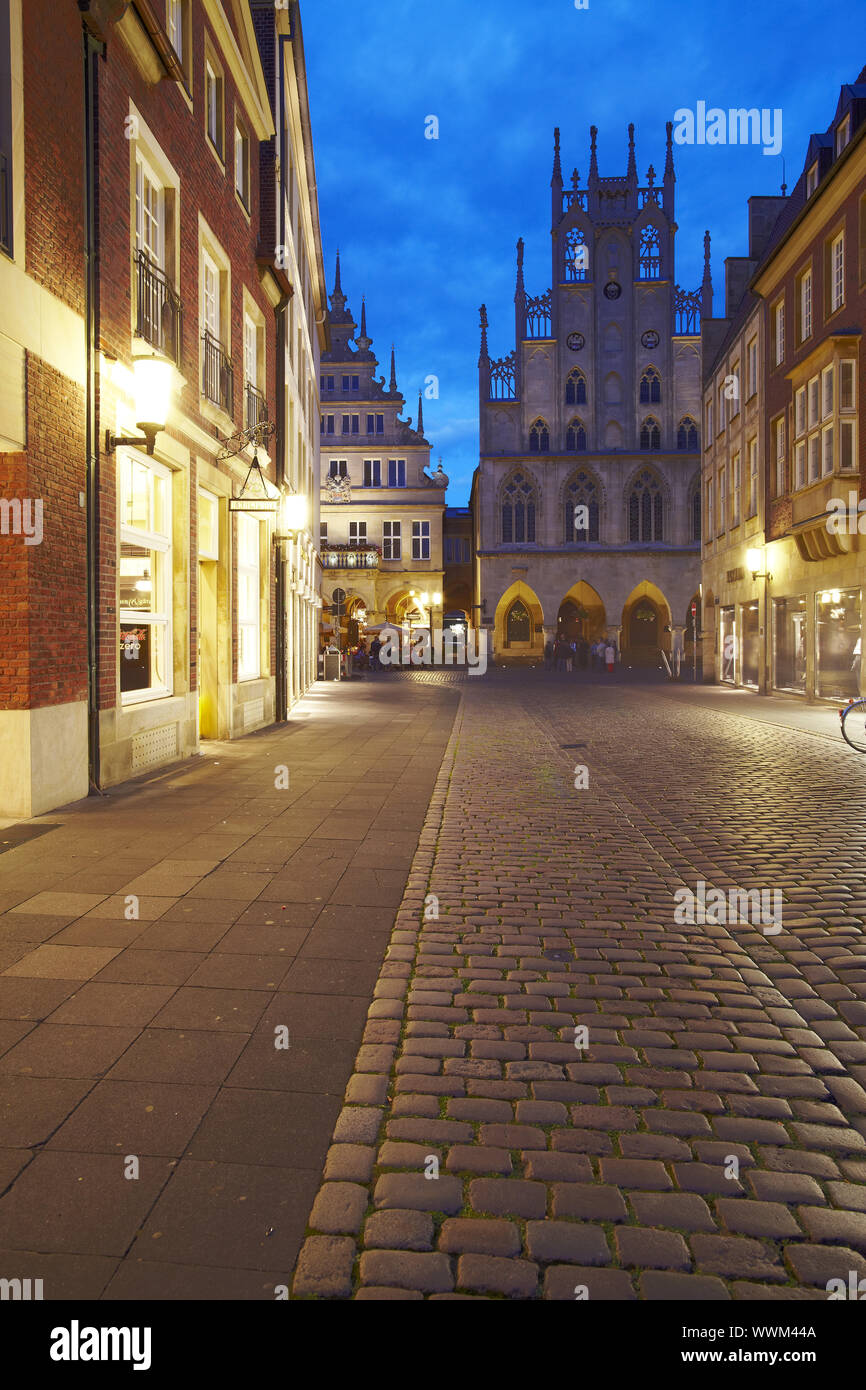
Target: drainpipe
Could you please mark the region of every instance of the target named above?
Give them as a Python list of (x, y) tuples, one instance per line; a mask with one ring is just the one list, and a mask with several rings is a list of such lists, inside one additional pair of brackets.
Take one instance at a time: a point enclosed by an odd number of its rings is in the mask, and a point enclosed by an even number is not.
[[(276, 382), (276, 447), (279, 481), (282, 489), (286, 483), (286, 451), (287, 447), (285, 398), (286, 380), (286, 321), (288, 304), (294, 289), (286, 280), (283, 273), (282, 297), (275, 308), (276, 330), (276, 351), (275, 360)], [(276, 630), (276, 664), (275, 715), (277, 723), (287, 721), (289, 704), (287, 660), (288, 656), (286, 628), (287, 616), (286, 559), (282, 543), (276, 545), (276, 573), (275, 600), (277, 613)], [(278, 234), (280, 247), (286, 246), (286, 153), (283, 147), (283, 135), (285, 120), (285, 45), (291, 41), (291, 36), (279, 35), (278, 92), (275, 107), (279, 122), (276, 133), (280, 154), (279, 211)]]
[(88, 29), (86, 17), (83, 30), (84, 94), (84, 183), (85, 339), (86, 361), (85, 388), (87, 659), (88, 673), (88, 774), (91, 793), (100, 791), (100, 768), (97, 607), (98, 603), (99, 473), (97, 414), (98, 382), (98, 262), (99, 258), (97, 216), (97, 63), (106, 46)]

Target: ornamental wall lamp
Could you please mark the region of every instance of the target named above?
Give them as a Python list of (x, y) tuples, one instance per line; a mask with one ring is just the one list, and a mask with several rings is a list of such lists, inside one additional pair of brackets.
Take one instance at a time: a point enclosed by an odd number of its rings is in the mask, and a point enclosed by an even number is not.
[(153, 456), (155, 448), (156, 436), (165, 430), (171, 402), (174, 365), (170, 360), (157, 354), (145, 357), (139, 357), (134, 360), (132, 372), (135, 405), (136, 425), (144, 437), (138, 438), (115, 436), (110, 429), (106, 430), (105, 447), (107, 453), (112, 453), (119, 446), (145, 447), (148, 455)]

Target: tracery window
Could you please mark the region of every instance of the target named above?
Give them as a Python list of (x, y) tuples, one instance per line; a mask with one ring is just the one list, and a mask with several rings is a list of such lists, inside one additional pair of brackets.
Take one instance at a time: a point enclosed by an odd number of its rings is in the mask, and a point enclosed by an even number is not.
[(640, 436), (640, 448), (644, 451), (656, 451), (660, 449), (660, 427), (658, 421), (652, 417), (647, 417), (641, 425)]
[(544, 453), (549, 452), (549, 429), (546, 422), (540, 416), (530, 428), (529, 439), (529, 447), (531, 452), (538, 453)]
[(697, 423), (691, 416), (684, 416), (679, 423), (677, 434), (677, 449), (696, 453), (698, 446)]
[(566, 544), (599, 540), (599, 493), (597, 484), (590, 474), (581, 469), (567, 484), (565, 489), (564, 516), (564, 539)]
[(661, 270), (660, 237), (658, 229), (653, 226), (647, 226), (641, 231), (639, 245), (639, 266), (641, 279), (656, 279), (660, 277)]
[(660, 482), (655, 473), (648, 469), (644, 469), (635, 480), (628, 501), (629, 535), (630, 542), (659, 542), (663, 540), (663, 496)]
[(565, 402), (570, 405), (587, 403), (586, 378), (579, 369), (573, 369), (566, 381)]
[(587, 447), (587, 439), (585, 426), (579, 418), (575, 417), (567, 427), (566, 436), (566, 452), (585, 452)]
[(640, 380), (639, 399), (641, 404), (657, 403), (661, 402), (661, 385), (659, 373), (654, 367), (650, 367), (645, 370)]
[(514, 473), (503, 488), (501, 510), (503, 543), (535, 543), (537, 499), (536, 489), (523, 473)]

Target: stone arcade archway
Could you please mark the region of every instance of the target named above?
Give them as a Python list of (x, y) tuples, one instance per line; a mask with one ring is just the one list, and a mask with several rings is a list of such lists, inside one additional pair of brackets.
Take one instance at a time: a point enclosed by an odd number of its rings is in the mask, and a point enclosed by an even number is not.
[(667, 600), (659, 588), (650, 581), (644, 580), (633, 589), (623, 608), (621, 637), (622, 659), (625, 664), (632, 666), (656, 666), (659, 662), (659, 648), (670, 656), (672, 648), (671, 611)]
[(543, 611), (537, 595), (524, 581), (517, 581), (508, 588), (497, 603), (494, 620), (494, 652), (498, 660), (511, 663), (527, 662), (531, 664), (543, 658), (544, 639), (543, 626)]

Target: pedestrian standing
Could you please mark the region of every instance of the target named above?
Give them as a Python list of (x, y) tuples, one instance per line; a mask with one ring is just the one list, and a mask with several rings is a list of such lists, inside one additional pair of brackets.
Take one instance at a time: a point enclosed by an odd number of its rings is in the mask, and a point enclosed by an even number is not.
[(612, 674), (614, 669), (615, 655), (616, 655), (614, 647), (610, 644), (608, 644), (605, 650), (605, 659), (608, 673)]
[(548, 640), (545, 645), (544, 651), (545, 669), (549, 670), (553, 667), (554, 650), (554, 646), (552, 641)]

